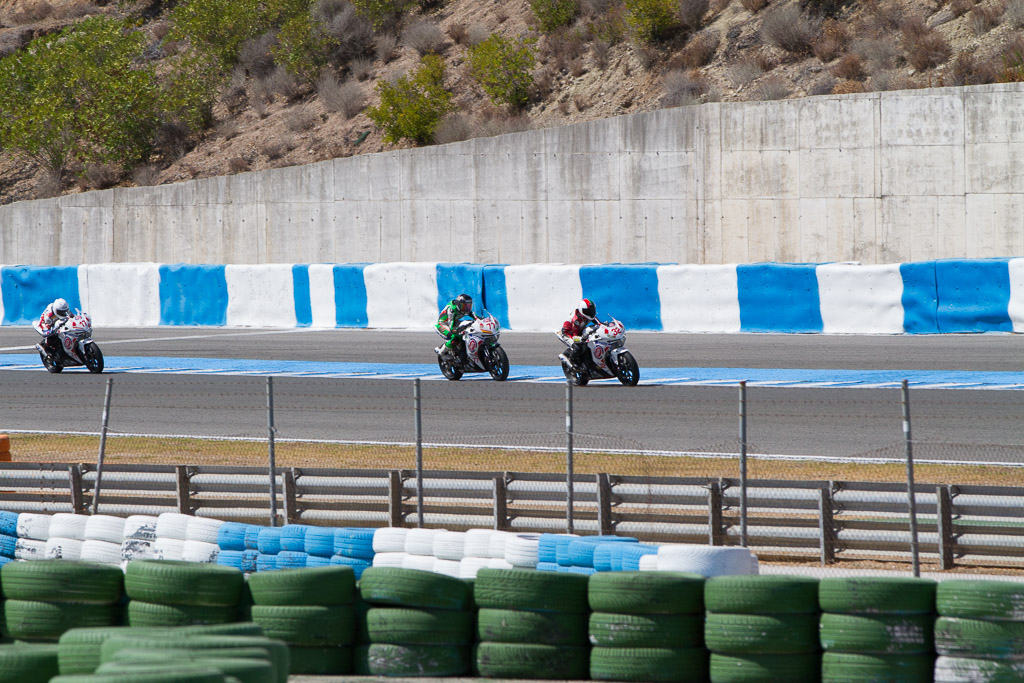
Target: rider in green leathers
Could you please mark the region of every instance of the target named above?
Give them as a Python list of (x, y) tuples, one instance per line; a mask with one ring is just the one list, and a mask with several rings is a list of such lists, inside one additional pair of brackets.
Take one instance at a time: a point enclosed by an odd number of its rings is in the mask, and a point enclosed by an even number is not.
[(455, 330), (456, 324), (461, 318), (469, 316), (476, 320), (478, 316), (473, 312), (473, 298), (467, 294), (463, 293), (448, 303), (441, 311), (435, 327), (440, 335), (445, 339), (445, 343), (434, 350), (439, 354), (456, 346), (461, 341), (461, 337)]

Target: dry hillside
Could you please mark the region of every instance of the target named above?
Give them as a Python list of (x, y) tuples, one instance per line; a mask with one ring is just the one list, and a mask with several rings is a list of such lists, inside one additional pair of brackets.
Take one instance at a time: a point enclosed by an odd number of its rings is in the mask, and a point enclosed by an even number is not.
[[(381, 132), (366, 116), (362, 107), (377, 103), (376, 83), (414, 69), (422, 52), (437, 52), (446, 62), (445, 86), (454, 93), (458, 113), (443, 121), (434, 139), (437, 143), (703, 102), (792, 98), (814, 95), (961, 85), (1022, 79), (1024, 0), (856, 0), (835, 9), (824, 4), (832, 0), (676, 0), (680, 27), (654, 43), (637, 42), (625, 29), (628, 0), (581, 0), (571, 26), (551, 34), (540, 33), (529, 0), (435, 0), (406, 17), (397, 31), (347, 35), (353, 25), (340, 28), (339, 38), (364, 41), (362, 56), (333, 63), (316, 85), (302, 86), (266, 60), (268, 43), (249, 44), (215, 105), (213, 127), (191, 136), (171, 124), (159, 132), (157, 149), (147, 164), (123, 172), (112, 168), (73, 168), (59, 179), (11, 152), (0, 153), (0, 204), (119, 185), (149, 185), (313, 162), (388, 149)], [(91, 2), (84, 0), (0, 0), (0, 55), (10, 56), (36, 38), (94, 14), (133, 14), (146, 33), (156, 59), (175, 49), (163, 40), (169, 31), (168, 9), (174, 2)], [(516, 113), (492, 104), (468, 71), (467, 48), (492, 33), (536, 36), (533, 96), (525, 108)], [(333, 13), (344, 11), (344, 0), (330, 0)]]

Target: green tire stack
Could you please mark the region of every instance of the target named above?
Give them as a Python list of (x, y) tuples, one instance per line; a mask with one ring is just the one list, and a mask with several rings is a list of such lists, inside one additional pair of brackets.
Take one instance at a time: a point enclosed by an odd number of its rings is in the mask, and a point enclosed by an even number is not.
[(54, 644), (28, 644), (17, 643), (0, 645), (0, 683), (48, 683), (52, 677), (57, 676), (59, 672), (58, 657), (58, 647)]
[(1024, 583), (993, 580), (948, 580), (940, 583), (937, 589), (936, 606), (939, 615), (935, 625), (935, 648), (940, 657), (936, 660), (934, 680), (938, 683), (980, 682), (985, 683), (1024, 682)]
[(594, 680), (623, 681), (672, 681), (702, 683), (708, 680), (708, 656), (703, 644), (704, 614), (704, 578), (699, 575), (679, 572), (603, 572), (591, 576), (589, 583), (589, 639), (593, 647), (590, 654), (590, 677)]
[(225, 566), (169, 560), (137, 560), (128, 563), (124, 577), (125, 591), (130, 599), (128, 606), (128, 624), (134, 627), (171, 627), (204, 624), (227, 624), (236, 621), (245, 578), (239, 570)]
[(775, 575), (737, 575), (712, 577), (705, 582), (704, 599), (706, 612), (705, 631), (705, 644), (710, 653), (709, 676), (712, 683), (755, 683), (776, 682), (797, 683), (820, 680), (818, 580), (806, 577)]
[(588, 577), (580, 574), (540, 572), (534, 570), (485, 568), (480, 570), (475, 579), (474, 596), (478, 609), (478, 642), (474, 659), (479, 675), (492, 678), (561, 679), (587, 679), (589, 675), (589, 646), (587, 641), (589, 613), (588, 592)]
[(330, 675), (351, 674), (353, 663), (353, 643), (355, 635), (355, 575), (352, 568), (344, 566), (326, 566), (250, 574), (248, 584), (254, 603), (251, 608), (252, 621), (261, 626), (267, 637), (282, 640), (290, 648), (291, 674)]
[(355, 673), (383, 676), (422, 677), (462, 676), (470, 671), (470, 656), (473, 639), (474, 617), (471, 584), (461, 579), (419, 570), (393, 567), (370, 567), (363, 572), (359, 584), (360, 595), (367, 607), (363, 617), (367, 644), (357, 647), (355, 657)]
[(931, 682), (934, 662), (935, 582), (927, 579), (900, 577), (822, 578), (819, 587), (819, 603), (821, 608), (820, 637), (824, 653), (822, 657), (822, 683), (864, 683), (882, 680), (894, 683), (924, 683)]
[(0, 571), (0, 585), (4, 598), (0, 631), (19, 641), (55, 643), (65, 631), (78, 626), (110, 626), (119, 624), (122, 619), (123, 574), (119, 568), (96, 563), (58, 560), (7, 563)]

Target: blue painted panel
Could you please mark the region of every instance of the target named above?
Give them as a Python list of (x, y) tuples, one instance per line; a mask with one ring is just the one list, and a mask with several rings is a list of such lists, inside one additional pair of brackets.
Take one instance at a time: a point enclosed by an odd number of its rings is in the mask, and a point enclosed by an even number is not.
[(61, 297), (67, 300), (71, 310), (81, 309), (77, 266), (55, 266), (51, 267), (29, 266), (7, 266), (0, 269), (0, 292), (4, 303), (3, 324), (30, 324), (38, 319), (44, 308), (56, 298)]
[(1007, 259), (977, 259), (971, 260), (953, 259), (935, 261), (938, 301), (937, 316), (938, 332), (943, 333), (984, 332), (994, 331), (1012, 332), (1012, 323), (1008, 314), (1010, 294), (1010, 284)]
[(627, 329), (662, 330), (660, 297), (658, 290), (657, 264), (611, 264), (595, 266), (581, 266), (579, 272), (583, 295), (596, 303), (598, 319), (605, 320), (614, 317), (624, 324)]
[(160, 279), (161, 325), (225, 325), (228, 297), (224, 266), (176, 264), (174, 265), (161, 265), (159, 269)]
[(340, 264), (334, 266), (333, 271), (335, 293), (336, 325), (340, 327), (366, 327), (368, 323), (367, 306), (367, 295), (364, 274), (365, 264)]
[(297, 264), (292, 266), (294, 301), (294, 308), (298, 327), (309, 327), (312, 323), (312, 311), (311, 307), (308, 265), (304, 264)]
[(465, 293), (473, 297), (474, 305), (474, 311), (478, 314), (482, 313), (484, 297), (483, 270), (484, 266), (477, 264), (460, 263), (456, 264), (438, 263), (437, 270), (438, 305), (439, 310), (460, 294)]
[(911, 334), (933, 334), (938, 332), (938, 325), (936, 317), (937, 300), (935, 261), (900, 264), (900, 271), (903, 282), (902, 304), (904, 311), (904, 332)]
[(822, 332), (823, 326), (820, 309), (816, 264), (785, 264), (763, 263), (759, 264), (742, 264), (737, 266), (737, 278), (741, 328), (742, 332), (784, 332), (807, 333)]
[(509, 328), (507, 288), (504, 265), (488, 265), (483, 268), (483, 297), (485, 309), (496, 318), (503, 329)]

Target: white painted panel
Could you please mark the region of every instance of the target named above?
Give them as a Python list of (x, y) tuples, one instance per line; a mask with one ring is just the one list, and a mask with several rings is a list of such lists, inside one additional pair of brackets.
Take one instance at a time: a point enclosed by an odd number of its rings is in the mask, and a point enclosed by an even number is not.
[(1012, 324), (1014, 332), (1024, 332), (1024, 258), (1013, 258), (1008, 263), (1008, 267), (1010, 283), (1010, 298), (1008, 306), (1008, 314)]
[(337, 326), (337, 322), (334, 277), (334, 264), (311, 264), (308, 268), (312, 320), (311, 327), (325, 327), (332, 328)]
[(364, 270), (364, 280), (366, 285), (368, 326), (372, 328), (430, 328), (436, 321), (438, 312), (437, 263), (424, 263), (397, 262), (368, 265)]
[(269, 264), (265, 265), (226, 265), (225, 270), (228, 298), (226, 324), (230, 326), (273, 327), (295, 327), (297, 323), (295, 312), (294, 289), (291, 264)]
[(563, 322), (568, 319), (582, 297), (582, 289), (578, 266), (558, 264), (541, 264), (537, 265), (511, 266), (505, 269), (505, 275), (510, 329), (554, 332), (560, 329)]
[(740, 315), (736, 265), (671, 265), (657, 267), (659, 297), (661, 302), (661, 316), (663, 332), (706, 332), (731, 333), (740, 331)]
[(874, 265), (840, 264), (822, 264), (816, 268), (818, 283), (820, 307), (824, 333), (894, 334), (904, 332), (904, 313), (902, 304), (903, 284), (899, 264)]
[(95, 326), (121, 326), (138, 327), (159, 326), (160, 320), (159, 265), (151, 263), (81, 265), (78, 269), (79, 295), (83, 308), (91, 317)]

